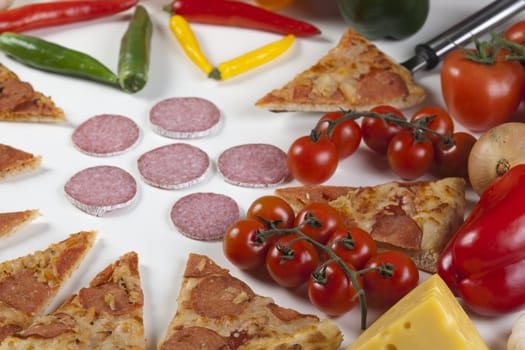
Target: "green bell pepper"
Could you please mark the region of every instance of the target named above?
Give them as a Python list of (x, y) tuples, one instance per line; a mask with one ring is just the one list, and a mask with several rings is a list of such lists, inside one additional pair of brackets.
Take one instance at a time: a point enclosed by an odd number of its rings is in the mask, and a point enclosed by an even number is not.
[(388, 39), (401, 40), (417, 32), (423, 25), (427, 18), (429, 10), (429, 0), (337, 0), (340, 11), (345, 21), (362, 35), (371, 40), (386, 38)]

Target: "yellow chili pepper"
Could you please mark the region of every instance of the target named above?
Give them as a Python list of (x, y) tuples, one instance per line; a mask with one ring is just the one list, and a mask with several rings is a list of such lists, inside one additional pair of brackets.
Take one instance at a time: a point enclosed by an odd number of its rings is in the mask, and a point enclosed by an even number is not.
[(294, 35), (290, 34), (281, 39), (239, 56), (235, 58), (221, 63), (209, 73), (208, 77), (218, 80), (225, 80), (244, 72), (259, 66), (272, 60), (286, 51), (293, 43), (295, 39)]
[(169, 25), (171, 30), (181, 45), (187, 55), (197, 66), (207, 74), (210, 74), (213, 69), (212, 65), (203, 53), (197, 40), (189, 24), (185, 18), (180, 15), (173, 15), (170, 19)]

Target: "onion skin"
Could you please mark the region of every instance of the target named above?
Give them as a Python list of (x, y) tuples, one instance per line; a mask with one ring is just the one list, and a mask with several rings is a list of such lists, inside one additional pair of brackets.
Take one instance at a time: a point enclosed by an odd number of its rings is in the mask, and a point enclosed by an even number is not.
[(469, 180), (475, 192), (479, 195), (497, 178), (503, 175), (512, 167), (518, 164), (525, 163), (525, 123), (511, 122), (501, 124), (490, 129), (479, 137), (471, 150), (468, 161), (468, 172)]

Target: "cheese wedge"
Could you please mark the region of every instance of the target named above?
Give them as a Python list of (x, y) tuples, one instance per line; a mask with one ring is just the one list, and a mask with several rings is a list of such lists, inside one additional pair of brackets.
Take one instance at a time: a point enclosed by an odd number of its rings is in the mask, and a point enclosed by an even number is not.
[(487, 346), (467, 314), (439, 275), (434, 274), (408, 294), (368, 327), (346, 350), (371, 350), (384, 349), (411, 350), (415, 349), (436, 350), (452, 349), (457, 350), (489, 350)]

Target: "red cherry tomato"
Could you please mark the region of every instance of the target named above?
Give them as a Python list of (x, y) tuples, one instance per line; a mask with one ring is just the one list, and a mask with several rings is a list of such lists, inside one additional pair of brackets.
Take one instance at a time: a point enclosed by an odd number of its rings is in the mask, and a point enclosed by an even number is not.
[(272, 279), (280, 285), (289, 288), (296, 288), (307, 282), (310, 276), (315, 270), (319, 263), (319, 256), (316, 247), (309, 242), (303, 239), (292, 242), (289, 247), (293, 252), (293, 258), (282, 261), (283, 254), (280, 250), (288, 245), (290, 241), (299, 237), (299, 235), (291, 234), (280, 237), (270, 248), (266, 256), (266, 267), (268, 272)]
[(392, 171), (405, 180), (413, 180), (423, 175), (430, 170), (433, 163), (433, 144), (428, 140), (416, 141), (413, 134), (410, 130), (403, 130), (392, 138), (387, 151), (387, 160)]
[[(326, 279), (326, 283), (318, 283), (312, 275), (308, 282), (308, 295), (311, 303), (321, 311), (330, 316), (339, 316), (351, 310), (360, 300), (356, 295), (356, 289), (344, 270), (337, 262), (332, 262), (327, 266), (325, 271)], [(362, 285), (362, 279), (358, 274), (357, 279), (360, 289)], [(352, 265), (347, 265), (351, 270), (356, 271)]]
[(246, 217), (269, 222), (277, 221), (281, 222), (276, 227), (283, 228), (289, 228), (293, 227), (295, 216), (294, 210), (292, 208), (285, 200), (280, 197), (272, 195), (267, 195), (258, 198), (252, 202), (247, 210)]
[(304, 184), (319, 184), (324, 182), (330, 178), (336, 170), (338, 163), (338, 153), (337, 148), (333, 142), (326, 136), (320, 136), (318, 140), (314, 141), (310, 136), (303, 136), (293, 142), (288, 151), (287, 156), (288, 167), (292, 176), (300, 182)]
[(232, 264), (241, 269), (246, 270), (251, 270), (264, 265), (266, 255), (270, 246), (278, 237), (271, 237), (267, 239), (261, 244), (255, 241), (257, 230), (264, 230), (265, 226), (260, 221), (253, 219), (243, 219), (235, 222), (226, 230), (223, 239), (223, 251), (226, 257)]
[[(335, 144), (338, 150), (339, 160), (348, 157), (356, 151), (361, 141), (361, 128), (355, 120), (351, 119), (346, 119), (339, 122), (333, 127), (329, 136), (330, 140)], [(326, 133), (329, 127), (329, 123), (324, 121), (326, 120), (335, 121), (342, 117), (345, 112), (330, 112), (322, 116), (318, 124), (317, 130), (322, 133)]]
[(426, 137), (430, 139), (434, 144), (438, 143), (442, 140), (444, 135), (451, 134), (454, 130), (454, 123), (448, 112), (442, 108), (435, 106), (426, 106), (416, 111), (413, 115), (411, 119), (412, 122), (417, 121), (416, 120), (432, 116), (434, 116), (432, 120), (429, 121), (426, 127), (443, 136), (441, 136), (428, 132), (429, 133), (424, 133)]
[[(342, 216), (338, 211), (327, 203), (321, 202), (314, 202), (308, 204), (297, 213), (294, 225), (297, 227), (302, 225), (300, 230), (309, 237), (319, 242), (324, 244), (337, 229), (343, 227), (344, 223)], [(303, 224), (303, 223), (311, 214), (319, 221), (320, 225), (319, 227), (313, 227), (307, 223)]]
[[(358, 270), (363, 268), (366, 263), (377, 252), (376, 244), (371, 235), (358, 227), (352, 226), (354, 227), (343, 227), (335, 231), (330, 237), (326, 244), (328, 246), (334, 251), (334, 253), (347, 263), (353, 266)], [(342, 240), (347, 238), (350, 234), (350, 247), (345, 246)]]
[(363, 283), (368, 303), (372, 305), (383, 307), (390, 307), (418, 285), (419, 281), (419, 273), (417, 267), (410, 257), (405, 254), (398, 251), (384, 251), (373, 256), (366, 264), (364, 268), (376, 268), (386, 264), (391, 264), (394, 266), (393, 275), (390, 277), (386, 277), (378, 271), (367, 272), (363, 274)]
[(451, 135), (453, 143), (450, 145), (446, 144), (444, 140), (435, 146), (434, 151), (434, 158), (438, 175), (442, 177), (462, 177), (468, 180), (468, 160), (470, 152), (476, 140), (474, 136), (465, 132), (457, 132)]
[(457, 49), (446, 56), (443, 62), (441, 72), (441, 81), (442, 93), (449, 112), (455, 120), (471, 131), (482, 132), (502, 123), (509, 121), (521, 101), (523, 88), (525, 84), (525, 71), (519, 62), (505, 60), (504, 53), (498, 54), (494, 64), (486, 64), (478, 63), (466, 58), (465, 50)]
[(506, 29), (504, 33), (504, 37), (508, 40), (518, 43), (523, 44), (525, 44), (525, 21), (518, 21)]
[[(389, 122), (384, 123), (382, 119), (373, 117), (363, 117), (361, 123), (362, 139), (369, 148), (380, 154), (386, 154), (389, 143), (393, 136), (397, 134), (403, 128), (400, 126)], [(404, 120), (406, 119), (403, 113), (397, 108), (385, 105), (381, 105), (369, 110), (379, 114), (392, 113), (400, 117)]]

